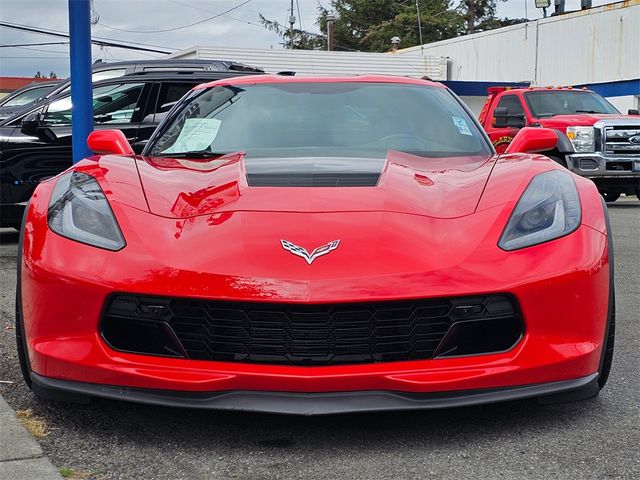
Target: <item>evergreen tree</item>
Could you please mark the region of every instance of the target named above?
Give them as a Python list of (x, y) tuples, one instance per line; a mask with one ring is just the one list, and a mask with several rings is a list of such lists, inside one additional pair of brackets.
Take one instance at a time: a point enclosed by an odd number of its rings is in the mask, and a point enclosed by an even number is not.
[[(260, 15), (260, 21), (266, 28), (277, 33), (282, 39), (281, 43), (285, 48), (304, 49), (326, 49), (327, 17), (331, 14), (334, 18), (334, 46), (336, 50), (382, 52), (391, 50), (391, 37), (400, 37), (400, 49), (420, 44), (416, 0), (331, 0), (329, 6), (318, 6), (317, 24), (320, 28), (321, 35), (297, 29), (293, 29), (293, 42), (289, 27)], [(422, 30), (423, 43), (429, 43), (454, 37), (474, 31), (491, 29), (524, 21), (524, 19), (499, 19), (495, 17), (497, 1), (507, 1), (503, 0), (418, 0)]]

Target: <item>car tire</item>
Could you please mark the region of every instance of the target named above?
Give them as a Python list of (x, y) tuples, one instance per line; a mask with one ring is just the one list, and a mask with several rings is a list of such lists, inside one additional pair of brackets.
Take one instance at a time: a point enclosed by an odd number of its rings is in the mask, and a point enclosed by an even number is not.
[(615, 289), (612, 287), (612, 294), (613, 298), (612, 310), (608, 324), (607, 335), (603, 348), (603, 358), (599, 373), (598, 382), (599, 389), (602, 390), (606, 384), (609, 376), (613, 360), (615, 337), (615, 318), (616, 314), (615, 303)]
[(601, 391), (606, 384), (609, 376), (613, 360), (615, 337), (616, 309), (615, 282), (615, 266), (613, 242), (612, 231), (608, 209), (603, 201), (603, 211), (605, 218), (607, 237), (607, 245), (609, 260), (609, 295), (608, 318), (599, 369), (598, 386)]
[(26, 385), (31, 389), (32, 383), (30, 373), (31, 371), (27, 352), (26, 339), (23, 326), (22, 317), (21, 279), (22, 249), (24, 231), (24, 227), (28, 206), (23, 216), (23, 221), (20, 229), (17, 257), (17, 276), (15, 302), (15, 330), (17, 353), (22, 376)]
[(634, 188), (636, 197), (640, 200), (640, 185), (635, 187)]
[(548, 156), (550, 159), (559, 164), (565, 168), (567, 168), (567, 163), (565, 159), (555, 156)]
[(16, 289), (15, 312), (15, 328), (16, 344), (20, 369), (25, 383), (30, 390), (34, 393), (37, 398), (44, 400), (50, 400), (68, 403), (85, 404), (90, 403), (91, 398), (85, 395), (68, 392), (53, 390), (34, 384), (31, 377), (31, 367), (28, 354), (28, 350), (23, 322), (22, 309), (21, 275), (24, 231), (28, 207), (26, 206), (20, 231), (17, 258), (17, 276)]
[(621, 193), (617, 192), (601, 192), (601, 194), (604, 199), (607, 203), (611, 203), (616, 201), (621, 195)]

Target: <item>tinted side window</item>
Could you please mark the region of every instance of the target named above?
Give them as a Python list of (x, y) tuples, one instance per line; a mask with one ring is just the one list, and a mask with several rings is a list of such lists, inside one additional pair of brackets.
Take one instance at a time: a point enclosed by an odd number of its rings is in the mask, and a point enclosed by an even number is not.
[(165, 116), (175, 104), (182, 97), (196, 85), (192, 83), (162, 83), (159, 92), (155, 106), (151, 112), (150, 110), (143, 120), (143, 123), (156, 123), (162, 120)]
[[(521, 101), (517, 95), (514, 94), (510, 95), (506, 95), (501, 98), (496, 108), (507, 108), (507, 115), (524, 115), (524, 110)], [(495, 120), (492, 125), (495, 126)]]
[[(137, 103), (144, 86), (141, 82), (136, 84), (124, 84), (106, 85), (94, 88), (93, 93), (94, 124), (118, 123), (130, 123), (137, 108)], [(50, 103), (44, 116), (45, 123), (49, 125), (71, 125), (71, 112), (72, 108), (71, 97), (67, 96)]]
[(98, 82), (96, 81), (106, 80), (119, 77), (124, 76), (126, 72), (126, 69), (117, 69), (103, 70), (92, 74), (92, 82)]

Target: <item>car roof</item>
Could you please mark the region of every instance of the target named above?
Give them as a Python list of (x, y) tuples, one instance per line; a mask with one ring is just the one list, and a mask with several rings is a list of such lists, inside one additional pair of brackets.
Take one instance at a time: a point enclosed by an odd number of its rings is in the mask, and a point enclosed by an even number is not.
[(12, 97), (19, 93), (37, 88), (41, 88), (45, 87), (54, 88), (55, 86), (60, 84), (63, 80), (54, 80), (50, 81), (35, 81), (29, 84), (23, 86), (10, 92), (4, 97), (0, 100), (4, 100), (10, 97)]
[[(194, 87), (202, 83), (209, 83), (216, 80), (226, 80), (240, 76), (249, 76), (249, 73), (222, 71), (203, 71), (181, 71), (177, 72), (161, 71), (150, 71), (134, 72), (126, 75), (98, 81), (93, 83), (93, 87), (119, 83), (132, 83), (162, 81), (182, 82), (194, 82)], [(48, 97), (41, 101), (15, 113), (9, 117), (0, 121), (0, 125), (7, 125), (28, 114), (70, 93), (68, 92), (60, 93), (54, 96)], [(250, 76), (255, 77), (260, 77), (253, 72)]]
[(93, 73), (101, 71), (122, 68), (132, 69), (136, 71), (140, 71), (146, 68), (159, 69), (174, 69), (190, 67), (210, 67), (207, 71), (242, 71), (260, 73), (264, 71), (262, 69), (230, 60), (221, 60), (213, 59), (209, 60), (201, 59), (156, 59), (152, 60), (138, 60), (111, 62), (96, 61), (92, 66)]
[(305, 76), (275, 75), (247, 75), (240, 77), (235, 77), (218, 80), (198, 86), (198, 89), (208, 88), (213, 86), (230, 85), (262, 84), (283, 83), (389, 83), (413, 85), (427, 85), (442, 88), (446, 88), (442, 83), (410, 77), (389, 75), (365, 75), (343, 76)]
[[(7, 107), (3, 105), (17, 96), (18, 96), (25, 92), (36, 89), (45, 88), (49, 88), (49, 91), (53, 91), (63, 80), (41, 81), (33, 82), (29, 84), (12, 91), (5, 96), (0, 99), (0, 108), (17, 108), (15, 107)], [(28, 104), (24, 106), (28, 108)]]

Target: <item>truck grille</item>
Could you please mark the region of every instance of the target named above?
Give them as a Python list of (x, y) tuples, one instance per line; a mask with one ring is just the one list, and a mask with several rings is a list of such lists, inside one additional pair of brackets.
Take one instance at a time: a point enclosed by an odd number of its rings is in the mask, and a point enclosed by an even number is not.
[(509, 295), (496, 295), (442, 299), (336, 304), (290, 304), (201, 300), (117, 294), (108, 299), (101, 323), (101, 335), (114, 350), (213, 361), (316, 366), (430, 359), (435, 357), (507, 351), (522, 338), (523, 325), (515, 299)]
[(604, 138), (603, 136), (605, 154), (626, 155), (636, 155), (640, 154), (640, 126), (606, 126), (604, 129)]

